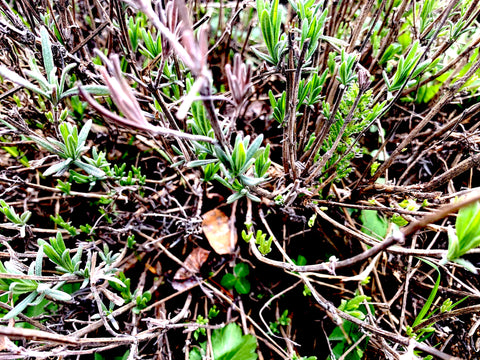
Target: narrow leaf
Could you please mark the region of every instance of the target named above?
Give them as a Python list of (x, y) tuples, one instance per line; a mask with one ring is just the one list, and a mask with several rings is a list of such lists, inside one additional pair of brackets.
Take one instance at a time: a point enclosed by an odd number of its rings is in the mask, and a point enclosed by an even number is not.
[(0, 66), (0, 76), (1, 76), (10, 80), (11, 81), (32, 91), (47, 98), (49, 97), (49, 95), (38, 87), (29, 81), (20, 76), (19, 75), (3, 66)]
[(40, 30), (42, 48), (43, 64), (44, 62), (45, 71), (47, 75), (49, 83), (52, 84), (54, 83), (53, 75), (54, 63), (52, 49), (52, 45), (50, 41), (48, 31), (43, 25)]
[(19, 314), (35, 299), (38, 294), (37, 290), (32, 292), (26, 298), (19, 303), (3, 317), (3, 320), (7, 320), (13, 318)]

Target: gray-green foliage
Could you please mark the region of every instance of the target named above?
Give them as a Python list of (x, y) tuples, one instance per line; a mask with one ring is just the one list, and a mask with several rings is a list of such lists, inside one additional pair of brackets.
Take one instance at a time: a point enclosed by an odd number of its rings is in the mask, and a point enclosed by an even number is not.
[(0, 212), (4, 214), (8, 221), (20, 228), (20, 236), (25, 237), (25, 232), (27, 223), (31, 216), (31, 212), (27, 210), (20, 215), (16, 212), (14, 208), (6, 203), (3, 199), (0, 199)]
[(90, 175), (99, 178), (105, 177), (105, 172), (99, 168), (86, 162), (80, 156), (90, 148), (85, 145), (92, 123), (91, 119), (84, 124), (79, 134), (76, 127), (67, 122), (60, 123), (59, 132), (61, 137), (61, 141), (48, 137), (45, 139), (39, 136), (32, 135), (31, 138), (41, 146), (52, 153), (57, 155), (63, 160), (49, 167), (42, 175), (46, 176), (52, 175), (61, 177), (68, 169), (74, 165), (82, 169)]
[[(63, 68), (59, 79), (57, 75), (57, 68), (54, 63), (54, 59), (52, 51), (52, 45), (49, 38), (48, 32), (44, 26), (40, 28), (41, 38), (43, 62), (46, 78), (36, 64), (34, 57), (30, 57), (29, 61), (30, 69), (24, 71), (30, 78), (38, 83), (38, 86), (14, 72), (10, 70), (5, 66), (0, 66), (0, 76), (8, 79), (15, 83), (28, 89), (46, 98), (55, 106), (62, 100), (67, 97), (78, 94), (78, 86), (67, 90), (65, 88), (68, 73), (77, 65), (73, 63), (68, 65)], [(93, 85), (86, 85), (82, 87), (86, 92), (99, 95), (109, 95), (107, 86)]]
[[(219, 145), (215, 145), (215, 153), (220, 163), (220, 167), (223, 177), (215, 174), (214, 178), (221, 183), (235, 192), (226, 201), (230, 203), (244, 196), (246, 196), (254, 201), (260, 201), (259, 198), (251, 193), (250, 188), (259, 185), (267, 180), (266, 174), (271, 162), (269, 159), (269, 146), (262, 148), (260, 146), (263, 140), (263, 136), (261, 133), (249, 146), (250, 140), (250, 136), (246, 136), (243, 140), (239, 133), (236, 138), (232, 154), (228, 149), (223, 150)], [(254, 164), (254, 171), (253, 175), (247, 173)]]
[(354, 67), (356, 63), (356, 56), (353, 54), (347, 54), (343, 49), (341, 53), (341, 59), (337, 79), (342, 86), (345, 87), (349, 86), (351, 83), (357, 79), (357, 76)]
[(70, 255), (70, 249), (67, 249), (63, 239), (62, 233), (58, 232), (56, 236), (49, 239), (49, 243), (42, 239), (39, 239), (38, 242), (39, 246), (42, 247), (45, 254), (51, 261), (57, 265), (56, 268), (59, 272), (66, 274), (76, 275), (81, 274), (82, 276), (86, 273), (80, 270), (83, 247), (79, 246), (73, 258)]
[[(53, 300), (60, 301), (69, 301), (72, 299), (71, 295), (58, 289), (65, 283), (60, 281), (54, 285), (50, 283), (19, 277), (25, 275), (41, 277), (42, 273), (43, 250), (42, 246), (37, 253), (36, 259), (30, 264), (27, 275), (22, 271), (20, 265), (14, 260), (8, 261), (4, 263), (0, 263), (0, 273), (4, 275), (0, 280), (0, 291), (8, 293), (10, 297), (14, 295), (18, 295), (22, 296), (27, 294), (21, 301), (16, 303), (14, 307), (2, 318), (4, 319), (10, 319), (18, 315), (28, 306), (33, 306), (39, 304), (46, 297)], [(7, 275), (12, 275), (11, 279)]]
[[(335, 181), (339, 181), (349, 175), (352, 170), (352, 166), (351, 162), (354, 157), (361, 153), (361, 148), (359, 144), (355, 142), (355, 136), (360, 133), (374, 121), (384, 108), (385, 102), (378, 103), (373, 104), (372, 93), (370, 90), (360, 95), (358, 85), (354, 82), (346, 92), (341, 102), (335, 117), (336, 120), (330, 129), (330, 131), (324, 142), (320, 152), (315, 155), (317, 160), (324, 153), (330, 151), (337, 140), (338, 136), (342, 137), (331, 157), (327, 160), (323, 171), (324, 175), (320, 180), (328, 177), (332, 172), (336, 173)], [(355, 99), (359, 96), (361, 97), (353, 110), (352, 117), (342, 133), (341, 130), (344, 123), (356, 102)], [(325, 111), (329, 111), (328, 105)]]
[(301, 22), (301, 29), (300, 48), (302, 49), (306, 41), (308, 41), (308, 46), (305, 59), (308, 63), (318, 47), (319, 41), (322, 37), (324, 26), (327, 19), (328, 9), (321, 10), (321, 3), (315, 4), (315, 0), (308, 0), (304, 1), (300, 0), (294, 1), (290, 0), (290, 3), (296, 12)]
[(259, 51), (254, 50), (259, 57), (274, 65), (278, 65), (283, 56), (286, 45), (286, 41), (284, 39), (280, 40), (280, 34), (283, 17), (283, 12), (281, 8), (279, 10), (279, 0), (273, 0), (271, 3), (267, 0), (257, 0), (257, 11), (261, 29), (268, 52), (268, 54), (265, 54)]
[(381, 73), (385, 82), (389, 93), (399, 90), (406, 86), (409, 87), (417, 82), (417, 76), (421, 73), (430, 65), (431, 61), (429, 58), (420, 63), (418, 63), (423, 54), (423, 53), (419, 47), (419, 42), (415, 41), (412, 46), (406, 57), (401, 56), (398, 62), (396, 71), (393, 77), (389, 79), (385, 72)]
[[(234, 147), (232, 153), (229, 149), (224, 149), (218, 144), (213, 146), (198, 144), (196, 146), (200, 154), (199, 158), (205, 159), (192, 161), (187, 164), (191, 167), (200, 166), (207, 170), (205, 178), (209, 180), (214, 179), (235, 192), (228, 198), (227, 202), (230, 203), (244, 196), (256, 201), (261, 201), (258, 197), (251, 193), (251, 188), (260, 184), (267, 180), (267, 172), (271, 162), (269, 158), (270, 148), (268, 144), (264, 149), (261, 145), (263, 138), (262, 133), (250, 143), (250, 135), (243, 138), (239, 133), (236, 138)], [(221, 177), (216, 171), (220, 169)], [(210, 170), (209, 166), (214, 166), (213, 170)]]

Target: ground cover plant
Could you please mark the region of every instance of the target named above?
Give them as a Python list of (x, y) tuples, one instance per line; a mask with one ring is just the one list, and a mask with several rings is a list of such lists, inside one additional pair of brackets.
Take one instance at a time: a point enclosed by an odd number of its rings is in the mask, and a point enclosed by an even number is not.
[(480, 207), (479, 172), (480, 4), (474, 0), (357, 0), (353, 1), (291, 0), (197, 1), (173, 0), (0, 0), (0, 297), (0, 358), (191, 359), (442, 359), (475, 358), (479, 348), (479, 283)]

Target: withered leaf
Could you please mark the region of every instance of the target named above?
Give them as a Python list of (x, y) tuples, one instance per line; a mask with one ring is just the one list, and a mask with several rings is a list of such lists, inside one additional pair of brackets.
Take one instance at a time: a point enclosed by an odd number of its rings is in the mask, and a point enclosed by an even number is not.
[(199, 273), (202, 266), (208, 258), (210, 251), (204, 249), (200, 247), (197, 247), (188, 255), (184, 262), (184, 267), (182, 267), (175, 273), (172, 284), (173, 288), (179, 291), (183, 290), (194, 285), (197, 281), (194, 277), (195, 274)]
[(229, 219), (220, 209), (214, 209), (203, 214), (202, 219), (203, 217), (202, 228), (204, 233), (209, 243), (216, 253), (220, 255), (230, 254), (234, 252), (237, 241), (237, 234), (235, 228), (229, 226)]

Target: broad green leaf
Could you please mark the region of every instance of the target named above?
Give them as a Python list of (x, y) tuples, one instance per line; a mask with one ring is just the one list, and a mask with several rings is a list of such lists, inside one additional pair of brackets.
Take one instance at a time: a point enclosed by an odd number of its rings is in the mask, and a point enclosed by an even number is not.
[(235, 266), (234, 270), (235, 274), (239, 277), (245, 277), (249, 275), (249, 268), (247, 264), (245, 263), (239, 263)]
[(189, 360), (202, 360), (202, 356), (199, 349), (198, 348), (194, 348), (190, 351), (189, 356)]
[(480, 202), (477, 202), (469, 206), (460, 209), (456, 221), (456, 234), (449, 230), (449, 245), (447, 257), (450, 261), (456, 259), (463, 255), (470, 250), (479, 246), (480, 244)]
[(241, 278), (238, 278), (235, 284), (235, 290), (240, 294), (248, 294), (250, 293), (251, 285), (249, 281), (244, 277), (239, 277)]
[(457, 219), (456, 224), (457, 235), (459, 239), (461, 245), (465, 244), (469, 239), (468, 243), (473, 241), (478, 242), (477, 240), (480, 236), (480, 202), (477, 202), (469, 206), (463, 208), (459, 210)]
[(215, 360), (257, 360), (256, 348), (257, 346), (255, 337), (251, 335), (242, 335), (241, 327), (234, 323), (231, 323), (223, 328), (214, 330), (212, 334), (212, 346)]
[[(354, 343), (360, 339), (363, 334), (356, 325), (348, 321), (344, 321), (343, 326), (343, 330), (338, 327), (335, 328), (329, 337), (329, 340), (339, 341), (333, 349), (333, 353), (336, 359), (340, 358), (351, 347), (351, 343)], [(346, 359), (351, 360), (363, 360), (363, 349), (368, 339), (360, 345), (359, 344), (354, 351), (350, 351)], [(349, 340), (345, 339), (345, 334), (348, 334)], [(330, 355), (326, 360), (331, 360)]]
[(387, 235), (388, 223), (383, 217), (379, 217), (377, 211), (373, 210), (362, 210), (361, 212), (360, 219), (363, 225), (362, 230), (366, 234), (377, 237), (380, 239), (384, 239)]
[[(345, 336), (341, 328), (337, 326), (338, 327), (335, 327), (331, 334), (328, 337), (329, 340), (336, 341), (340, 341), (345, 340)], [(344, 326), (348, 323), (352, 324), (346, 320), (344, 323)]]
[(237, 280), (237, 278), (232, 274), (228, 273), (223, 276), (221, 281), (221, 285), (227, 289), (231, 289), (234, 287)]

